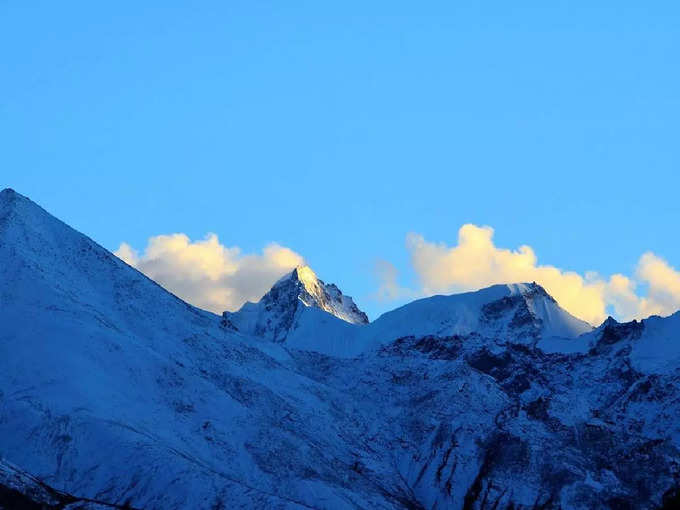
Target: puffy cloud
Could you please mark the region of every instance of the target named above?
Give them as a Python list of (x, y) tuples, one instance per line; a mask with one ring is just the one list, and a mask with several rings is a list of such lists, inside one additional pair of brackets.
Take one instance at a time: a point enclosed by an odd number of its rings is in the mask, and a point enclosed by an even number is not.
[(467, 291), (499, 283), (528, 282), (535, 281), (543, 286), (565, 309), (589, 322), (596, 323), (606, 317), (602, 282), (598, 280), (589, 281), (575, 272), (564, 272), (553, 266), (537, 265), (537, 258), (532, 248), (523, 244), (516, 251), (496, 247), (493, 242), (493, 228), (466, 224), (461, 227), (458, 234), (458, 244), (454, 247), (428, 242), (418, 234), (408, 234), (407, 243), (414, 269), (420, 278), (424, 294)]
[(298, 265), (305, 263), (303, 257), (294, 251), (274, 243), (267, 245), (261, 254), (243, 254), (238, 247), (227, 247), (221, 244), (216, 234), (209, 234), (204, 240), (192, 241), (183, 233), (150, 237), (146, 248), (141, 255), (125, 242), (114, 253), (120, 258), (186, 301), (204, 309), (219, 313), (225, 310), (236, 310), (246, 301), (257, 301), (266, 293), (275, 281)]
[(636, 273), (638, 279), (648, 285), (648, 298), (644, 300), (645, 311), (661, 315), (668, 315), (680, 309), (680, 272), (676, 270), (672, 267), (663, 259), (650, 252), (643, 254), (639, 261)]
[[(652, 314), (669, 314), (680, 308), (680, 274), (661, 259), (649, 252), (641, 257), (635, 279), (619, 274), (604, 278), (595, 273), (580, 274), (563, 270), (551, 265), (540, 265), (534, 250), (525, 244), (514, 250), (499, 248), (493, 242), (493, 228), (466, 224), (458, 230), (458, 243), (454, 246), (426, 241), (422, 235), (412, 233), (407, 236), (407, 247), (410, 253), (412, 264), (421, 286), (417, 293), (423, 295), (468, 291), (499, 283), (526, 282), (535, 281), (541, 285), (570, 313), (593, 324), (600, 324), (611, 310), (622, 320), (647, 317)], [(387, 271), (382, 267), (382, 297), (397, 295), (398, 286), (395, 269)], [(648, 295), (642, 298), (636, 292), (638, 282), (648, 286)]]
[[(420, 285), (415, 289), (400, 286), (398, 269), (387, 260), (377, 260), (375, 270), (380, 285), (374, 297), (381, 301), (390, 301), (437, 294), (468, 291), (499, 283), (537, 281), (570, 313), (597, 326), (611, 311), (620, 321), (647, 317), (653, 314), (668, 315), (680, 309), (680, 272), (652, 252), (642, 255), (633, 276), (614, 274), (606, 278), (594, 273), (581, 274), (538, 263), (538, 258), (531, 246), (523, 245), (514, 250), (497, 247), (493, 242), (493, 228), (466, 224), (459, 229), (457, 244), (452, 246), (429, 241), (419, 234), (408, 234), (406, 244)], [(143, 252), (139, 253), (126, 243), (122, 243), (115, 254), (172, 292), (196, 306), (219, 313), (225, 310), (236, 310), (246, 301), (257, 301), (277, 279), (305, 261), (301, 255), (277, 244), (268, 244), (260, 254), (243, 254), (239, 248), (223, 246), (216, 235), (210, 234), (203, 240), (192, 241), (183, 233), (151, 237)]]
[(124, 242), (119, 246), (119, 248), (113, 253), (129, 265), (134, 266), (136, 265), (139, 258), (137, 252), (131, 246)]

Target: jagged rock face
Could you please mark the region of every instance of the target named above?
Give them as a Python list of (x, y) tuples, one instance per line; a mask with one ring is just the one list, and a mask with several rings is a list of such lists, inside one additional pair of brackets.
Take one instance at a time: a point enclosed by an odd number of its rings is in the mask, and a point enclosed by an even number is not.
[[(504, 285), (458, 296), (439, 296), (411, 303), (367, 325), (351, 324), (304, 300), (320, 295), (285, 279), (270, 296), (271, 313), (291, 296), (303, 312), (293, 322), (299, 325), (282, 345), (220, 325), (220, 317), (192, 308), (18, 194), (0, 193), (0, 453), (18, 469), (0, 461), (0, 498), (7, 494), (15, 505), (103, 504), (146, 509), (294, 508), (363, 509), (675, 508), (680, 478), (680, 314), (625, 324), (610, 320), (595, 330), (565, 313), (540, 287), (529, 284)], [(318, 352), (348, 336), (355, 340), (342, 357)], [(303, 334), (312, 348), (298, 349)]]
[(554, 299), (546, 293), (544, 289), (537, 284), (533, 283), (522, 287), (520, 291), (483, 305), (481, 309), (481, 321), (485, 327), (494, 329), (498, 333), (509, 333), (514, 340), (520, 336), (530, 340), (537, 340), (541, 335), (544, 321), (536, 312), (533, 305), (536, 300), (546, 300), (552, 305), (556, 305)]
[(239, 331), (279, 342), (285, 341), (296, 325), (296, 321), (305, 308), (316, 308), (349, 323), (361, 325), (368, 323), (368, 317), (356, 305), (351, 297), (346, 296), (333, 284), (326, 284), (317, 278), (309, 266), (300, 266), (279, 280), (258, 303), (246, 303), (239, 312), (233, 313), (227, 312), (223, 313), (223, 325)]

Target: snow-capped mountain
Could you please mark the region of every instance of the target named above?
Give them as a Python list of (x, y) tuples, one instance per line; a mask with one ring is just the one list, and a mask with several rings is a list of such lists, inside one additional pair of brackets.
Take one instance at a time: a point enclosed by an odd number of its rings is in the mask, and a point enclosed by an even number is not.
[(474, 292), (445, 296), (434, 296), (416, 301), (381, 316), (372, 326), (375, 331), (374, 336), (390, 339), (405, 336), (437, 335), (441, 336), (464, 335), (475, 332), (486, 336), (504, 339), (511, 338), (513, 342), (534, 343), (540, 338), (549, 337), (574, 338), (593, 329), (589, 324), (574, 317), (560, 307), (554, 299), (537, 283), (521, 283), (506, 285), (497, 285)]
[(308, 308), (315, 308), (323, 311), (351, 324), (368, 324), (368, 318), (356, 305), (350, 296), (346, 296), (333, 284), (326, 284), (318, 278), (309, 266), (299, 266), (276, 282), (272, 288), (256, 303), (247, 302), (237, 313), (224, 312), (223, 317), (226, 326), (240, 332), (276, 341), (284, 341), (297, 326), (301, 316), (306, 313)]
[(612, 319), (595, 329), (565, 313), (537, 284), (500, 285), (472, 293), (423, 299), (390, 312), (369, 324), (347, 322), (345, 312), (354, 308), (317, 279), (317, 289), (300, 270), (279, 282), (258, 305), (279, 320), (295, 305), (293, 327), (255, 331), (255, 321), (239, 313), (219, 317), (186, 304), (90, 240), (17, 193), (6, 190), (0, 193), (0, 508), (87, 508), (201, 509), (238, 508), (504, 509), (535, 508), (677, 508), (680, 494), (680, 315), (621, 324)]
[[(383, 315), (373, 322), (359, 327), (354, 325), (367, 323), (364, 313), (358, 310), (349, 297), (343, 300), (350, 303), (350, 312), (317, 305), (308, 296), (298, 297), (305, 287), (300, 281), (296, 270), (275, 284), (269, 293), (257, 304), (248, 303), (237, 313), (224, 312), (224, 324), (230, 328), (261, 338), (286, 342), (288, 346), (341, 357), (352, 357), (380, 348), (382, 344), (401, 337), (430, 335), (447, 336), (476, 333), (492, 338), (533, 345), (540, 340), (568, 342), (593, 329), (589, 324), (570, 315), (537, 283), (497, 285), (474, 292), (445, 296), (435, 296), (418, 300)], [(306, 269), (312, 289), (319, 288), (311, 270)], [(362, 320), (338, 320), (334, 318), (357, 317)]]

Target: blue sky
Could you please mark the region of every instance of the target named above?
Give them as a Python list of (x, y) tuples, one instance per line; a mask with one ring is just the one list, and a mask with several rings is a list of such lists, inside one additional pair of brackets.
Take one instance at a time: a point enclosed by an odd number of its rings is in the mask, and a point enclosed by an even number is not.
[(422, 277), (404, 243), (410, 231), (431, 242), (455, 246), (461, 225), (493, 226), (495, 246), (512, 249), (528, 243), (541, 263), (579, 272), (634, 275), (642, 253), (651, 251), (675, 267), (680, 266), (679, 210), (680, 130), (680, 4), (673, 2), (305, 2), (133, 2), (4, 2), (0, 3), (0, 51), (4, 70), (0, 86), (0, 187), (11, 186), (113, 251), (124, 241), (141, 251), (151, 236), (181, 232), (194, 241), (213, 231), (224, 245), (256, 254), (273, 241), (302, 255), (322, 278), (337, 282), (373, 316), (406, 299), (406, 292), (389, 301), (376, 299), (375, 261), (389, 261), (398, 272), (400, 286), (420, 289)]

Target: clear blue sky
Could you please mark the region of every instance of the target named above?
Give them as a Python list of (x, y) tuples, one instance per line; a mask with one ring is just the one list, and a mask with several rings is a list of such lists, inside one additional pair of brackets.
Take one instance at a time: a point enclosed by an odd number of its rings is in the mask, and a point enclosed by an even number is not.
[(224, 243), (255, 252), (273, 240), (302, 253), (321, 277), (337, 282), (373, 314), (388, 306), (366, 298), (376, 287), (371, 271), (376, 257), (389, 258), (411, 279), (404, 237), (409, 230), (454, 245), (458, 228), (465, 222), (494, 226), (499, 247), (533, 246), (541, 262), (572, 270), (630, 273), (642, 252), (649, 249), (680, 266), (679, 208), (680, 172), (680, 4), (676, 2), (165, 2), (30, 2), (0, 1), (0, 187), (11, 186), (112, 250), (123, 240), (141, 249), (151, 235), (181, 231), (196, 239), (215, 231)]

